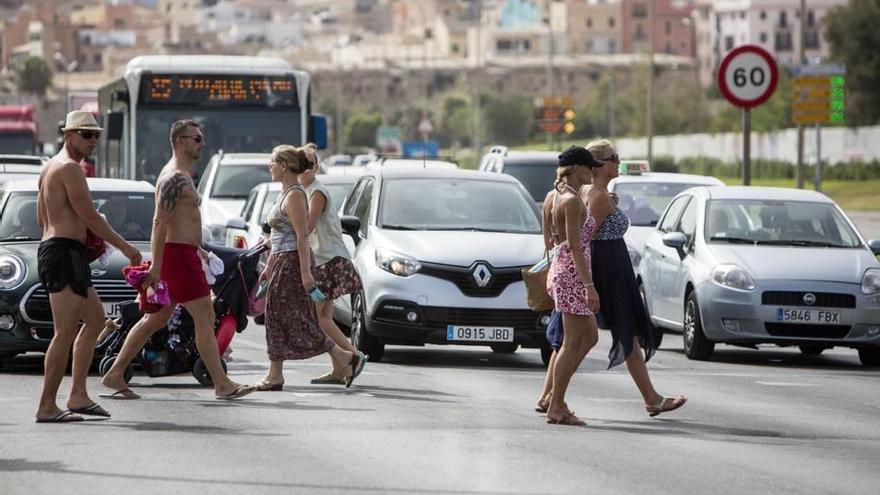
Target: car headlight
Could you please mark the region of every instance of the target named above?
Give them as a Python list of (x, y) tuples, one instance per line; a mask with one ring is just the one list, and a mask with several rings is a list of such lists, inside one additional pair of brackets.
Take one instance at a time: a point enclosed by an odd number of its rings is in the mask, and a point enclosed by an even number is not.
[(376, 264), (384, 270), (396, 275), (407, 277), (413, 275), (421, 269), (421, 265), (416, 259), (409, 256), (384, 249), (376, 249)]
[(17, 256), (9, 255), (0, 255), (0, 289), (6, 290), (15, 288), (23, 282), (27, 273), (26, 267), (22, 259)]
[(641, 260), (641, 254), (636, 251), (635, 249), (628, 245), (627, 246), (627, 250), (633, 267), (638, 267)]
[(754, 279), (746, 270), (734, 264), (722, 264), (717, 266), (712, 270), (711, 277), (714, 282), (720, 285), (736, 289), (745, 290), (754, 290), (756, 286)]
[(861, 285), (861, 291), (863, 294), (870, 295), (880, 292), (880, 269), (876, 268), (869, 268), (864, 274)]

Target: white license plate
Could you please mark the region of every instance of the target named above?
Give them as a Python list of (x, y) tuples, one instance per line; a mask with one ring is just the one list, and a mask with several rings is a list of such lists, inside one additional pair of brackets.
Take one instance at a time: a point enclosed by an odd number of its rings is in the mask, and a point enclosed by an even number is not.
[(839, 325), (841, 320), (841, 311), (837, 310), (803, 309), (804, 308), (777, 308), (776, 315), (777, 321), (784, 322), (823, 325)]
[(495, 327), (473, 326), (465, 326), (447, 325), (447, 341), (469, 341), (492, 342), (513, 342), (514, 338), (514, 329), (511, 327)]
[(108, 303), (104, 302), (106, 303), (102, 303), (107, 318), (118, 318), (121, 314), (121, 303)]

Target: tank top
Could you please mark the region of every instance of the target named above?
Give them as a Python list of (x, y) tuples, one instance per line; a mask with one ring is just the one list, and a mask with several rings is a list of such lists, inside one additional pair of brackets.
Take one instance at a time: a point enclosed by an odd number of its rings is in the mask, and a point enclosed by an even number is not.
[(282, 208), (284, 199), (290, 191), (296, 189), (304, 192), (302, 185), (297, 184), (284, 189), (270, 209), (267, 215), (266, 220), (271, 227), (270, 240), (271, 249), (273, 253), (277, 253), (297, 250), (297, 237), (291, 222), (286, 213)]
[(599, 227), (593, 237), (593, 240), (614, 240), (623, 238), (629, 226), (629, 220), (626, 214), (619, 208), (615, 207), (611, 214), (608, 215)]
[(313, 193), (320, 192), (326, 200), (323, 212), (319, 216), (315, 229), (309, 236), (309, 241), (317, 263), (321, 265), (336, 257), (342, 257), (349, 260), (349, 253), (343, 241), (341, 224), (336, 207), (326, 186), (316, 178), (305, 190), (310, 203)]

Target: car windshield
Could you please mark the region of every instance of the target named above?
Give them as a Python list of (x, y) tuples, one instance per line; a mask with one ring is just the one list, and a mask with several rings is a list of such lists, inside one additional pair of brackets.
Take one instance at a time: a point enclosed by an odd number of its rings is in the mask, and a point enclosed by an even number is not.
[(384, 187), (379, 217), (380, 227), (388, 229), (411, 230), (469, 230), (495, 232), (528, 233), (540, 233), (541, 227), (533, 205), (517, 184), (469, 179), (441, 178), (388, 179)]
[(329, 192), (332, 205), (337, 208), (341, 206), (344, 200), (355, 184), (351, 183), (325, 184)]
[[(154, 210), (154, 196), (150, 193), (120, 192), (93, 192), (92, 197), (98, 212), (103, 214), (114, 229), (128, 241), (149, 241), (150, 237)], [(15, 241), (39, 241), (42, 237), (42, 231), (37, 221), (36, 200), (36, 191), (30, 192), (11, 192), (0, 216), (0, 241), (6, 242)]]
[(542, 202), (550, 189), (552, 189), (556, 176), (556, 163), (553, 162), (549, 163), (505, 163), (503, 172), (514, 177), (521, 182), (535, 201)]
[(711, 200), (708, 205), (705, 232), (706, 238), (711, 242), (724, 243), (855, 248), (861, 244), (857, 235), (837, 208), (830, 204), (813, 202), (768, 200), (739, 200)]
[(222, 165), (218, 167), (218, 171), (215, 177), (210, 197), (215, 198), (246, 199), (253, 188), (258, 185), (265, 182), (271, 182), (272, 180), (269, 170), (266, 164), (235, 165)]
[(652, 226), (656, 225), (660, 217), (673, 198), (682, 191), (697, 186), (697, 184), (662, 182), (640, 182), (619, 182), (615, 184), (614, 191), (619, 196), (619, 207), (628, 217), (632, 226)]
[(280, 193), (280, 191), (267, 191), (264, 201), (263, 207), (261, 211), (259, 223), (261, 225), (266, 222), (266, 218), (268, 214), (269, 210), (276, 200)]

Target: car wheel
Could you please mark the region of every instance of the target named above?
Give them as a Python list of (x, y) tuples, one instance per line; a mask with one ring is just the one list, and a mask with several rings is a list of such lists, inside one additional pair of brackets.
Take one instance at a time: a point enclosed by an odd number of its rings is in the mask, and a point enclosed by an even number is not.
[(366, 320), (364, 304), (364, 298), (362, 293), (358, 293), (352, 296), (352, 313), (350, 333), (350, 339), (355, 348), (368, 355), (371, 362), (380, 362), (384, 355), (384, 345), (376, 338), (368, 333), (366, 326)]
[(863, 366), (868, 367), (880, 367), (880, 348), (876, 347), (872, 347), (868, 348), (862, 348), (858, 350), (859, 357), (861, 362)]
[(687, 297), (685, 304), (685, 317), (683, 337), (684, 349), (686, 355), (689, 359), (696, 360), (708, 360), (713, 353), (715, 344), (706, 337), (703, 330), (697, 298), (695, 292), (690, 292)]
[(549, 365), (550, 360), (552, 356), (553, 350), (552, 348), (548, 347), (541, 347), (540, 349), (542, 362), (545, 366)]
[[(194, 377), (202, 386), (213, 387), (213, 381), (202, 358), (200, 356), (195, 362), (193, 366), (192, 374)], [(224, 373), (227, 373), (227, 365), (225, 360), (221, 359), (220, 362)]]
[(654, 345), (655, 348), (659, 349), (662, 343), (664, 335), (664, 331), (663, 328), (654, 326), (650, 319), (650, 315), (646, 299), (644, 284), (640, 282), (639, 287), (639, 291), (646, 316), (647, 322), (647, 327), (652, 336)]
[(821, 355), (823, 351), (827, 349), (827, 347), (815, 345), (803, 345), (799, 346), (800, 352), (803, 354), (811, 356), (816, 356)]
[(519, 347), (518, 344), (512, 343), (505, 343), (501, 344), (495, 344), (489, 345), (493, 352), (498, 353), (506, 353), (504, 354), (514, 353), (517, 349)]
[[(111, 356), (106, 356), (99, 361), (98, 369), (99, 373), (102, 377), (107, 374), (112, 367), (116, 360), (118, 356), (115, 355)], [(133, 367), (130, 363), (126, 368), (123, 377), (126, 383), (130, 382), (133, 376)]]

